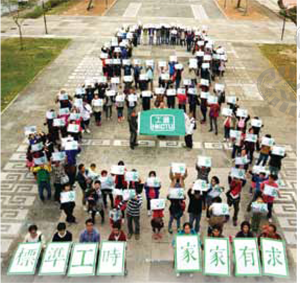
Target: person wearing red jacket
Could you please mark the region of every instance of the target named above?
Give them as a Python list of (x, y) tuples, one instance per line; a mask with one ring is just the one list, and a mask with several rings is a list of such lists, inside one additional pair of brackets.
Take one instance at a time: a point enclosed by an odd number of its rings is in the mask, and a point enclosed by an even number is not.
[(209, 115), (210, 123), (210, 128), (209, 132), (212, 132), (213, 130), (213, 125), (214, 123), (215, 132), (216, 136), (218, 134), (217, 119), (219, 117), (220, 107), (218, 103), (214, 103), (214, 104), (207, 105), (210, 107)]
[(228, 177), (229, 185), (229, 190), (226, 194), (227, 198), (227, 203), (229, 206), (230, 208), (233, 204), (234, 211), (233, 220), (233, 225), (236, 226), (237, 226), (237, 222), (239, 210), (239, 205), (241, 198), (242, 187), (246, 184), (246, 180), (242, 179), (233, 178), (233, 180), (231, 176)]
[(153, 210), (152, 218), (151, 222), (152, 230), (154, 234), (153, 233), (153, 238), (156, 240), (162, 238), (162, 236), (160, 233), (161, 230), (164, 226), (163, 218), (164, 216), (163, 209), (159, 209), (157, 210)]
[(112, 225), (112, 231), (110, 235), (109, 236), (108, 241), (121, 241), (126, 242), (126, 236), (125, 234), (121, 229), (120, 223), (117, 223), (117, 222)]

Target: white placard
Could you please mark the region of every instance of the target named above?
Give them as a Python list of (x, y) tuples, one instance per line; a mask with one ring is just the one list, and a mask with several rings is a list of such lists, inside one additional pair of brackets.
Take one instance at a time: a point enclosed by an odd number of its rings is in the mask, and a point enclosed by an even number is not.
[(185, 88), (178, 88), (177, 90), (177, 94), (180, 95), (185, 95), (186, 93), (186, 92)]
[(93, 105), (93, 106), (100, 107), (102, 107), (104, 103), (103, 100), (104, 99), (93, 99), (93, 103), (92, 101)]
[(164, 94), (165, 90), (164, 88), (155, 88), (155, 94)]
[(81, 108), (83, 105), (83, 100), (81, 98), (77, 98), (75, 99), (74, 100), (74, 106), (78, 107), (76, 108)]
[(128, 173), (128, 170), (125, 174), (125, 180), (129, 182), (131, 181), (136, 182), (140, 181), (139, 180), (139, 173), (135, 171), (129, 171)]
[(108, 58), (108, 54), (106, 53), (101, 53), (100, 56), (101, 59), (107, 59)]
[(65, 119), (61, 118), (59, 119), (54, 119), (53, 122), (53, 126), (56, 127), (64, 127), (65, 125)]
[(229, 211), (229, 207), (227, 203), (213, 203), (213, 209), (214, 215), (219, 216), (229, 215), (230, 214)]
[(59, 99), (60, 101), (64, 101), (69, 99), (68, 94), (59, 94)]
[(122, 59), (122, 64), (125, 65), (131, 65), (131, 60), (129, 59)]
[(27, 137), (28, 135), (37, 133), (37, 127), (35, 126), (26, 126), (28, 127), (24, 127), (24, 132)]
[(39, 243), (20, 243), (11, 261), (10, 265), (8, 269), (8, 275), (34, 275), (35, 273), (36, 267), (41, 251), (41, 242), (37, 242)]
[(145, 62), (146, 66), (154, 67), (152, 66), (154, 66), (154, 60), (146, 60)]
[(148, 80), (148, 78), (147, 74), (140, 74), (139, 76), (139, 80)]
[(106, 90), (106, 96), (111, 97), (116, 95), (116, 91), (114, 90)]
[(50, 120), (54, 119), (55, 117), (56, 119), (56, 113), (53, 111), (47, 111), (46, 114), (46, 118)]
[(203, 79), (200, 80), (200, 85), (207, 86), (209, 87), (210, 83), (209, 84), (209, 80)]
[(169, 199), (184, 199), (185, 195), (184, 193), (184, 189), (182, 188), (170, 188), (168, 194)]
[(102, 76), (98, 78), (98, 83), (107, 83), (107, 77), (103, 76)]
[(113, 64), (116, 65), (120, 65), (121, 63), (121, 59), (117, 58), (118, 59), (113, 59)]
[(240, 157), (236, 157), (235, 160), (235, 165), (245, 165), (249, 163), (251, 161), (249, 160), (248, 160), (247, 156), (244, 156)]
[(263, 137), (262, 140), (262, 145), (268, 146), (271, 147), (273, 146), (275, 141), (273, 140), (275, 139), (271, 138)]
[(111, 173), (117, 175), (124, 175), (125, 173), (125, 166), (122, 166), (115, 165), (111, 166)]
[(198, 156), (197, 159), (197, 165), (200, 167), (212, 167), (212, 159), (211, 157), (203, 156)]
[(230, 270), (229, 247), (229, 242), (228, 238), (205, 238), (204, 247), (204, 275), (225, 276), (230, 276)]
[(78, 150), (78, 142), (74, 140), (70, 141), (67, 141), (65, 144), (65, 150)]
[(141, 59), (135, 59), (133, 60), (134, 64), (135, 65), (141, 65)]
[(286, 247), (284, 241), (269, 239), (265, 238), (261, 238), (262, 261), (263, 269), (263, 274), (268, 276), (283, 277), (288, 277), (289, 275), (289, 269), (287, 257), (286, 252)]
[(71, 113), (69, 117), (69, 120), (79, 120), (81, 117), (81, 113)]
[(245, 179), (245, 171), (244, 169), (232, 168), (231, 169), (231, 177), (234, 178), (241, 179)]
[(275, 187), (265, 184), (264, 187), (263, 194), (269, 196), (276, 198), (278, 197), (278, 189), (279, 188)]
[(211, 61), (212, 60), (212, 56), (210, 55), (204, 55), (204, 56), (203, 60), (206, 61)]
[(165, 68), (167, 66), (167, 62), (165, 61), (160, 61), (159, 60), (158, 65), (160, 68)]
[(98, 268), (97, 275), (106, 275), (114, 276), (116, 275), (123, 276), (125, 272), (125, 254), (126, 242), (112, 241), (102, 241), (101, 246), (98, 263)]
[(192, 188), (195, 191), (207, 191), (208, 189), (208, 183), (204, 180), (199, 179), (195, 181)]
[(267, 203), (262, 203), (264, 202), (260, 203), (256, 202), (252, 202), (251, 207), (252, 212), (257, 213), (267, 213), (268, 211)]
[(150, 203), (151, 210), (163, 210), (165, 207), (165, 199), (152, 199), (151, 198)]
[(131, 102), (137, 102), (138, 97), (137, 96), (136, 94), (130, 94), (128, 97), (128, 101)]
[(235, 105), (237, 100), (235, 96), (227, 96), (226, 99), (227, 103)]
[(70, 260), (68, 272), (68, 276), (93, 276), (95, 275), (95, 271), (96, 259), (98, 248), (98, 243), (75, 243), (73, 246), (71, 259)]
[(228, 108), (222, 108), (222, 115), (227, 117), (231, 117), (232, 115), (232, 111), (233, 113), (232, 109)]
[(152, 92), (147, 90), (146, 91), (142, 91), (141, 95), (143, 96), (141, 97), (151, 97), (152, 96)]
[(112, 64), (113, 63), (113, 59), (105, 59), (105, 63), (108, 65)]
[(70, 114), (70, 109), (68, 108), (60, 108), (59, 111), (59, 116), (68, 115)]
[(31, 151), (34, 152), (40, 151), (44, 149), (44, 146), (42, 142), (40, 142), (36, 144), (32, 144), (31, 147)]
[(196, 57), (203, 57), (204, 56), (204, 52), (202, 51), (197, 51), (196, 53)]
[(182, 70), (183, 69), (183, 65), (181, 64), (176, 64), (175, 67), (176, 70)]
[(114, 84), (119, 84), (120, 82), (120, 78), (118, 77), (112, 77), (111, 79), (111, 83)]
[(170, 56), (169, 57), (169, 61), (172, 62), (177, 62), (177, 56), (172, 55)]
[(65, 152), (61, 151), (62, 152), (53, 152), (52, 155), (52, 161), (56, 162), (57, 161), (62, 161), (66, 159), (66, 155)]
[(215, 86), (214, 85), (216, 91), (218, 91), (223, 92), (225, 89), (225, 85), (223, 84), (216, 83)]
[(161, 186), (159, 178), (155, 177), (148, 177), (146, 181), (146, 184), (145, 185), (149, 187), (152, 187), (157, 188)]
[(210, 95), (207, 100), (207, 103), (210, 104), (217, 104), (218, 102), (218, 98), (216, 96)]
[(200, 97), (203, 99), (209, 99), (207, 98), (211, 95), (210, 94), (209, 92), (201, 92)]
[(125, 189), (127, 190), (122, 190), (122, 192), (123, 200), (127, 201), (132, 199), (135, 198), (136, 194), (136, 191), (133, 189)]
[(189, 61), (189, 68), (192, 69), (197, 69), (198, 67), (198, 60), (194, 58), (190, 58)]
[(197, 89), (195, 88), (189, 88), (188, 90), (188, 94), (193, 95), (197, 95)]
[(121, 94), (122, 95), (117, 95), (116, 98), (116, 102), (124, 102), (125, 98), (125, 95)]
[(172, 163), (171, 165), (172, 171), (174, 174), (178, 173), (182, 175), (184, 175), (186, 171), (186, 164), (182, 163)]
[(192, 84), (191, 79), (184, 79), (183, 82), (184, 85), (187, 86), (188, 86)]
[(258, 119), (251, 119), (251, 126), (259, 128), (263, 127), (262, 126), (262, 120)]
[(133, 76), (131, 75), (127, 76), (124, 76), (124, 80), (123, 78), (124, 82), (132, 82), (133, 80)]
[(248, 114), (248, 111), (245, 109), (238, 108), (236, 114), (238, 117), (247, 118)]
[(257, 239), (255, 238), (249, 238), (245, 239), (241, 238), (233, 238), (233, 250), (235, 261), (235, 276), (261, 276), (260, 259), (258, 250)]
[(257, 141), (257, 137), (258, 139), (257, 135), (253, 134), (251, 134), (247, 133), (245, 139), (245, 141), (256, 143)]
[(208, 63), (202, 63), (202, 67), (201, 65), (202, 69), (209, 69), (210, 68), (210, 64)]
[(176, 94), (176, 89), (167, 89), (167, 91), (166, 95), (169, 96), (175, 96)]
[(78, 133), (80, 129), (80, 126), (76, 124), (69, 124), (67, 130), (68, 132), (73, 133)]
[(76, 198), (76, 192), (74, 191), (70, 191), (66, 192), (61, 192), (60, 195), (60, 202), (63, 203), (71, 202), (75, 202)]
[(43, 156), (38, 158), (33, 158), (34, 164), (37, 165), (43, 165), (47, 163), (48, 163), (48, 161), (46, 157), (47, 156)]
[(237, 140), (241, 138), (242, 132), (240, 131), (234, 130), (230, 130), (230, 138), (232, 138), (237, 139)]
[(199, 236), (197, 235), (181, 235), (177, 234), (175, 240), (175, 247), (176, 251), (175, 254), (175, 266), (176, 272), (200, 272), (201, 270), (201, 256), (200, 252), (201, 248), (199, 245)]
[(204, 46), (204, 43), (206, 42), (202, 41), (197, 41), (197, 45), (200, 46)]
[(285, 154), (285, 149), (284, 147), (274, 146), (272, 149), (272, 154), (282, 156), (286, 155)]
[(48, 244), (44, 254), (39, 273), (40, 276), (49, 275), (65, 275), (67, 267), (69, 256), (70, 250), (72, 243), (70, 242), (53, 242)]
[(169, 80), (170, 80), (170, 74), (168, 73), (162, 73), (161, 75), (161, 79), (166, 81)]

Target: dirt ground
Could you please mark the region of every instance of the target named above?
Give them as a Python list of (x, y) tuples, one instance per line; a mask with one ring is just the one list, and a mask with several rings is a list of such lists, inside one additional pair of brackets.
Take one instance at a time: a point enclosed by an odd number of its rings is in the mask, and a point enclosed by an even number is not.
[(67, 10), (61, 13), (63, 15), (85, 16), (97, 16), (102, 15), (105, 13), (106, 9), (106, 4), (108, 9), (109, 8), (111, 7), (115, 1), (116, 0), (94, 0), (93, 3), (93, 8), (88, 11), (87, 10), (89, 0), (81, 0), (77, 2), (79, 3), (74, 5), (73, 5)]
[[(278, 17), (270, 11), (266, 10), (268, 9), (263, 7), (260, 4), (255, 1), (249, 0), (248, 3), (248, 7), (246, 15), (245, 13), (244, 13), (246, 5), (246, 0), (242, 1), (241, 4), (241, 8), (237, 9), (236, 10), (237, 0), (222, 0), (217, 0), (219, 6), (222, 10), (227, 16), (228, 18), (236, 20), (269, 20), (271, 18)], [(224, 5), (225, 1), (226, 1), (226, 8), (224, 8)]]

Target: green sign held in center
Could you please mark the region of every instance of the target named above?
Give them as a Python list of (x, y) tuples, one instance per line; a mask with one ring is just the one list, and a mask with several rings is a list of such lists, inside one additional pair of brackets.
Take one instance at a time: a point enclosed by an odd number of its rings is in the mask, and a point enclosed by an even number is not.
[(155, 110), (142, 111), (139, 116), (139, 135), (154, 135), (175, 136), (185, 136), (185, 123), (184, 114), (183, 110), (177, 109), (153, 109)]

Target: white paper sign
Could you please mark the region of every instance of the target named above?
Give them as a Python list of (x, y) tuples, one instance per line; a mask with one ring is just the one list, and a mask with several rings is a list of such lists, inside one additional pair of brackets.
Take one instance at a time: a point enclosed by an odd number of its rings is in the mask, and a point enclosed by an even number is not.
[(183, 65), (181, 64), (176, 64), (175, 67), (176, 70), (182, 70), (183, 69)]
[(116, 58), (118, 59), (113, 59), (113, 64), (116, 65), (120, 65), (121, 63), (121, 59), (120, 59)]
[(236, 97), (234, 96), (227, 96), (226, 99), (227, 103), (235, 105), (237, 100), (236, 101)]
[(69, 124), (67, 130), (69, 132), (74, 133), (78, 133), (79, 131), (79, 125), (75, 124)]
[(210, 55), (204, 55), (204, 56), (203, 60), (206, 61), (211, 61), (212, 60), (212, 56)]
[(184, 79), (183, 82), (184, 85), (187, 86), (191, 85), (191, 79)]
[(262, 140), (262, 145), (268, 146), (271, 147), (273, 146), (275, 141), (273, 140), (275, 139), (271, 138), (263, 137)]
[(125, 173), (125, 166), (122, 166), (115, 165), (111, 166), (111, 173), (117, 175), (124, 175)]
[(230, 130), (230, 138), (239, 139), (241, 138), (242, 132), (240, 131), (234, 130)]
[(123, 200), (128, 201), (126, 200), (130, 200), (134, 198), (135, 198), (136, 194), (136, 191), (133, 189), (125, 189), (127, 190), (122, 190), (122, 192)]
[(68, 94), (59, 94), (59, 100), (61, 101), (68, 100), (69, 99)]
[(272, 149), (272, 154), (282, 156), (286, 155), (285, 154), (285, 149), (284, 147), (274, 146)]
[(240, 117), (246, 118), (248, 115), (248, 111), (245, 109), (238, 108), (237, 111), (237, 116)]
[(143, 96), (141, 97), (151, 97), (152, 96), (152, 92), (150, 91), (142, 91), (141, 95)]
[(148, 80), (148, 78), (147, 74), (140, 74), (139, 79), (140, 80)]
[(221, 91), (222, 93), (225, 89), (225, 85), (223, 84), (216, 83), (215, 86), (215, 90), (217, 91)]
[(205, 238), (204, 251), (204, 275), (225, 276), (230, 276), (230, 270), (229, 247), (229, 242), (228, 238)]
[(131, 65), (131, 63), (130, 59), (123, 59), (122, 62), (123, 65)]
[(71, 113), (69, 117), (69, 120), (79, 120), (81, 117), (81, 113)]
[(209, 80), (203, 79), (201, 79), (200, 82), (200, 84), (204, 86), (208, 86), (209, 88)]
[(198, 67), (198, 60), (194, 58), (190, 58), (192, 59), (189, 59), (189, 68), (192, 69), (197, 69)]
[(77, 150), (78, 148), (78, 142), (74, 140), (72, 141), (67, 141), (65, 144), (65, 150)]
[(248, 160), (247, 156), (243, 156), (241, 157), (236, 157), (235, 160), (235, 164), (238, 165), (245, 165), (249, 163), (251, 161), (249, 160)]
[(93, 103), (92, 101), (93, 106), (100, 107), (102, 107), (104, 103), (103, 100), (104, 99), (93, 99)]
[(72, 243), (70, 242), (53, 242), (48, 244), (44, 254), (39, 273), (40, 276), (49, 275), (65, 275), (67, 267), (69, 256), (70, 250)]
[(56, 113), (53, 111), (47, 111), (46, 114), (46, 118), (51, 120), (55, 118), (56, 118)]
[(11, 261), (8, 271), (8, 275), (34, 275), (35, 273), (37, 263), (40, 255), (41, 249), (41, 242), (37, 242), (39, 243), (20, 243)]
[(70, 191), (66, 192), (61, 192), (60, 197), (60, 199), (61, 203), (74, 202), (75, 202), (76, 198), (76, 192), (74, 191)]
[(185, 95), (186, 94), (186, 90), (183, 88), (178, 88), (177, 90), (177, 94), (181, 95)]
[(218, 98), (215, 96), (210, 95), (207, 100), (207, 103), (210, 104), (217, 104), (218, 102)]
[(146, 66), (150, 66), (153, 67), (154, 65), (154, 60), (146, 60), (145, 64), (146, 62)]
[(278, 197), (278, 188), (265, 184), (264, 187), (263, 194), (269, 196), (274, 197), (274, 198)]
[(31, 151), (34, 152), (40, 151), (43, 150), (44, 146), (42, 142), (40, 142), (36, 144), (32, 144), (31, 147)]
[(114, 90), (107, 90), (106, 92), (106, 96), (111, 97), (116, 95), (116, 91)]
[(78, 98), (74, 99), (74, 104), (77, 108), (81, 108), (83, 105), (83, 100), (81, 98)]
[(146, 186), (151, 187), (160, 187), (160, 182), (159, 178), (155, 177), (148, 177), (146, 181)]
[(107, 77), (103, 76), (102, 76), (98, 78), (98, 83), (107, 83)]
[(98, 263), (98, 268), (97, 275), (111, 275), (109, 276), (118, 275), (123, 276), (125, 272), (125, 254), (126, 242), (112, 241), (102, 241), (101, 246)]
[(135, 171), (132, 171), (128, 172), (128, 170), (125, 174), (125, 180), (129, 182), (131, 181), (136, 182), (140, 181), (139, 180), (139, 173)]
[(183, 163), (172, 163), (171, 165), (172, 171), (174, 174), (178, 173), (182, 175), (184, 175), (186, 170), (186, 165)]
[(235, 276), (261, 276), (260, 259), (258, 250), (257, 239), (255, 238), (249, 238), (245, 239), (241, 238), (233, 238), (233, 249), (235, 261)]
[(229, 215), (230, 214), (229, 211), (229, 207), (227, 203), (213, 203), (213, 209), (214, 215), (219, 216)]
[(43, 156), (38, 158), (33, 158), (34, 164), (37, 165), (42, 165), (48, 163), (48, 161), (46, 157), (47, 156)]
[(93, 276), (95, 275), (95, 271), (96, 259), (98, 248), (98, 243), (75, 243), (73, 246), (71, 259), (69, 264), (68, 275), (69, 276)]
[(170, 75), (167, 73), (162, 73), (161, 75), (161, 79), (164, 80), (169, 80), (170, 79)]
[(201, 92), (200, 97), (203, 99), (209, 99), (207, 98), (211, 95), (210, 94), (209, 92)]
[(245, 179), (245, 171), (244, 169), (232, 168), (231, 169), (231, 177), (234, 178), (241, 179)]
[(165, 207), (165, 199), (152, 199), (151, 198), (150, 203), (151, 210), (163, 210)]
[(246, 136), (245, 141), (256, 143), (257, 141), (257, 137), (258, 139), (257, 135), (253, 134), (251, 134), (247, 133)]
[(257, 213), (264, 213), (268, 212), (267, 203), (264, 203), (252, 202), (251, 207), (252, 212)]
[(192, 188), (195, 191), (207, 191), (208, 189), (208, 183), (206, 181), (199, 179), (195, 181)]
[(189, 88), (188, 90), (188, 94), (193, 95), (197, 95), (197, 91), (196, 88)]
[(210, 68), (210, 64), (208, 63), (202, 63), (202, 64), (201, 68), (204, 69), (209, 69)]
[(204, 56), (204, 52), (200, 51), (197, 51), (196, 53), (196, 57), (203, 57)]
[(120, 78), (118, 77), (112, 77), (111, 79), (111, 83), (115, 84), (119, 84), (120, 82)]
[(129, 75), (131, 76), (124, 76), (124, 82), (132, 82), (133, 80), (133, 76)]
[(175, 240), (175, 247), (176, 251), (175, 254), (175, 266), (176, 272), (200, 272), (201, 270), (201, 258), (199, 242), (199, 236), (197, 235), (178, 235), (177, 233)]
[(65, 115), (69, 115), (70, 113), (70, 112), (69, 108), (60, 108), (59, 111), (59, 116)]
[(227, 117), (231, 117), (232, 115), (232, 109), (228, 108), (222, 108), (222, 115)]
[(134, 59), (134, 65), (140, 65), (141, 63), (141, 59)]
[(65, 152), (61, 151), (62, 152), (53, 152), (52, 155), (52, 161), (56, 162), (57, 161), (61, 161), (65, 160), (66, 156)]
[(35, 126), (26, 126), (28, 127), (24, 127), (24, 132), (26, 136), (30, 135), (31, 134), (35, 134), (37, 131), (37, 127)]
[(184, 193), (184, 189), (182, 188), (170, 188), (168, 194), (169, 199), (184, 199), (185, 194)]
[(167, 89), (167, 94), (165, 95), (170, 96), (175, 96), (176, 94), (176, 89)]
[(261, 126), (262, 128), (262, 120), (258, 119), (251, 119), (251, 126), (260, 128)]
[(159, 60), (158, 65), (160, 68), (165, 68), (167, 65), (166, 61), (160, 61)]
[(204, 46), (204, 43), (206, 42), (202, 41), (197, 41), (197, 45), (200, 46)]
[(164, 94), (165, 90), (164, 88), (155, 88), (155, 94)]
[(124, 102), (125, 99), (125, 95), (117, 95), (116, 98), (116, 102)]
[(283, 277), (288, 277), (289, 275), (288, 261), (287, 259), (285, 243), (283, 241), (263, 238), (261, 238), (262, 261), (263, 269), (263, 274), (268, 276)]
[(172, 54), (169, 58), (169, 61), (172, 62), (177, 62), (177, 56), (172, 56)]
[(205, 167), (211, 167), (212, 165), (212, 161), (211, 157), (203, 156), (198, 156), (197, 165), (200, 167), (204, 166)]

